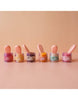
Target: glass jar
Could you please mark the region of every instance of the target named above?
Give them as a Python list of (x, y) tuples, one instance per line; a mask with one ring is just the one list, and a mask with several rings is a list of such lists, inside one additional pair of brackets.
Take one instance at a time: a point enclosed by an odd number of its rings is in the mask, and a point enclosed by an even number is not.
[(39, 61), (42, 62), (47, 62), (48, 58), (47, 60), (47, 53), (43, 53), (39, 54)]
[(26, 62), (35, 62), (36, 56), (35, 58), (35, 53), (34, 52), (31, 52), (27, 53), (26, 57), (27, 56), (26, 60), (28, 61)]
[(16, 62), (24, 62), (24, 54), (16, 54), (15, 57)]
[(4, 53), (4, 61), (7, 62), (12, 62), (13, 60), (13, 53)]
[(72, 54), (64, 53), (63, 52), (62, 57), (63, 62), (71, 62), (72, 60)]
[(54, 54), (55, 53), (50, 53), (50, 61), (55, 62), (59, 61), (59, 54), (58, 53)]

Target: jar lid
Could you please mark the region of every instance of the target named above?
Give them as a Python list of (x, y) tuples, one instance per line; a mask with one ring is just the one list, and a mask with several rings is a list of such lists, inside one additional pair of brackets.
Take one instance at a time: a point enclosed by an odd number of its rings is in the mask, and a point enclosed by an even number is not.
[(34, 52), (31, 52), (27, 53), (27, 56), (35, 56), (35, 53)]
[(45, 53), (41, 53), (41, 56), (46, 56), (48, 54), (44, 52)]
[(70, 56), (73, 55), (65, 52), (61, 55), (64, 56)]
[(50, 56), (59, 56), (59, 53), (50, 53)]
[(13, 56), (13, 53), (4, 53), (4, 56)]

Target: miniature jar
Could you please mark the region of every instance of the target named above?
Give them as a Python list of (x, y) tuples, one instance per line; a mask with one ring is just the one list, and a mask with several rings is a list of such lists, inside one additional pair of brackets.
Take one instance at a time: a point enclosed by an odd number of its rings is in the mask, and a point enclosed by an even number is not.
[(58, 53), (54, 54), (55, 53), (50, 53), (50, 61), (55, 62), (59, 61), (59, 54)]
[(4, 61), (7, 62), (12, 62), (13, 60), (13, 53), (4, 53)]
[(36, 56), (35, 58), (35, 53), (34, 52), (31, 52), (27, 53), (26, 57), (28, 58), (26, 58), (27, 62), (35, 62)]
[(47, 62), (47, 53), (43, 53), (39, 54), (39, 61), (42, 62)]
[(15, 57), (16, 62), (24, 62), (24, 54), (16, 54)]
[(72, 54), (64, 53), (63, 52), (62, 57), (63, 62), (71, 62), (72, 60)]

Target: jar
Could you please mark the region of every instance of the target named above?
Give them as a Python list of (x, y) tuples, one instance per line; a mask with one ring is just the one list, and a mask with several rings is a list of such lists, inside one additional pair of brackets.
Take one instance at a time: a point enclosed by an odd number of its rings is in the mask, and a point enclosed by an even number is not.
[(7, 62), (12, 62), (13, 60), (13, 53), (4, 53), (4, 61)]
[(15, 57), (16, 62), (24, 62), (24, 54), (16, 54)]
[(36, 56), (35, 58), (35, 53), (34, 52), (31, 52), (27, 53), (26, 57), (28, 58), (26, 58), (27, 62), (35, 62)]
[(64, 53), (63, 52), (62, 57), (63, 62), (71, 62), (72, 60), (72, 54)]
[(39, 61), (42, 62), (47, 62), (47, 53), (43, 53), (39, 54)]
[(59, 61), (59, 54), (58, 53), (54, 54), (55, 53), (50, 53), (50, 61), (56, 62)]

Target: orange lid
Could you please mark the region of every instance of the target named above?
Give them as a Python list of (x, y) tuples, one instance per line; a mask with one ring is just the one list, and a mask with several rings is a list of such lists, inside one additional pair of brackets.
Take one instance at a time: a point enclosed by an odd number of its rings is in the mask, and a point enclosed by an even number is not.
[(48, 54), (44, 52), (45, 53), (41, 53), (41, 56), (46, 56)]

